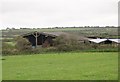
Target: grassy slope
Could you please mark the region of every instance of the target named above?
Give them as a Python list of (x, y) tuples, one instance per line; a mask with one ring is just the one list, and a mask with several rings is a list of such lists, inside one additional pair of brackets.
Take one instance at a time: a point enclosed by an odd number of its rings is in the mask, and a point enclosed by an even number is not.
[(59, 80), (63, 79), (65, 80), (69, 79), (76, 80), (76, 79), (83, 80), (90, 80), (94, 79), (99, 80), (106, 80), (110, 79), (112, 80), (117, 79), (118, 69), (118, 56), (117, 52), (106, 52), (102, 53), (92, 52), (86, 52), (82, 53), (76, 52), (78, 53), (60, 53), (56, 54), (32, 55), (27, 55), (13, 56), (9, 56), (3, 57), (7, 60), (3, 60), (3, 79), (6, 80), (38, 80), (42, 79), (47, 80), (51, 80), (55, 79)]
[(47, 29), (48, 28), (44, 29), (25, 29), (13, 30), (7, 31), (9, 30), (4, 30), (2, 31), (2, 35), (5, 35), (4, 39), (6, 36), (6, 38), (10, 38), (15, 37), (19, 35), (20, 35), (31, 32), (35, 31), (42, 32), (57, 32), (57, 31), (61, 32), (61, 31), (65, 32), (69, 32), (74, 34), (83, 35), (89, 36), (90, 35), (96, 35), (106, 37), (110, 36), (108, 37), (115, 37), (113, 38), (117, 37), (113, 35), (118, 35), (118, 28), (99, 28), (95, 27), (97, 28), (61, 28)]

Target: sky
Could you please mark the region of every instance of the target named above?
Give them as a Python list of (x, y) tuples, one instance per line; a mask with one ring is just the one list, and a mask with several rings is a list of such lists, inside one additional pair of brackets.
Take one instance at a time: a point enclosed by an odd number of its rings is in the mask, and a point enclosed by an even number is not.
[(21, 28), (19, 27), (26, 28), (39, 28), (56, 27), (63, 27), (82, 26), (117, 26), (118, 24), (118, 1), (120, 0), (0, 0), (0, 29), (4, 29), (8, 27), (11, 28)]

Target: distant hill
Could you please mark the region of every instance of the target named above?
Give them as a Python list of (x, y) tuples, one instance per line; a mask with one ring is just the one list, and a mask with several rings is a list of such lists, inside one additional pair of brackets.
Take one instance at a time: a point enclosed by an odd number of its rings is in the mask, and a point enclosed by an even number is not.
[(35, 31), (42, 32), (68, 32), (72, 34), (81, 35), (88, 37), (91, 36), (97, 36), (104, 37), (109, 38), (107, 37), (112, 38), (116, 38), (120, 37), (119, 35), (118, 37), (118, 27), (68, 27), (70, 28), (66, 27), (65, 28), (63, 27), (57, 27), (53, 28), (42, 28), (32, 29), (28, 28), (14, 29), (10, 29), (2, 30), (2, 37), (5, 38), (13, 38), (20, 35), (31, 32)]

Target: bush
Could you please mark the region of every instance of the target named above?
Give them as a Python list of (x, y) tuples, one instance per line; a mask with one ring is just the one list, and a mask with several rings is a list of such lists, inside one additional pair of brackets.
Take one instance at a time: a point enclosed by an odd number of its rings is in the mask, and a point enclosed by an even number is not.
[(32, 49), (32, 45), (31, 44), (26, 38), (18, 37), (17, 39), (16, 48), (20, 51), (24, 51), (22, 52), (27, 51), (31, 51)]
[(58, 36), (54, 41), (54, 45), (57, 49), (59, 51), (70, 51), (82, 49), (82, 47), (81, 47), (79, 42), (78, 42), (76, 37), (72, 36), (60, 35), (62, 36)]
[(6, 43), (7, 42), (2, 42), (2, 55), (11, 55), (16, 53), (17, 51), (14, 46), (11, 45)]

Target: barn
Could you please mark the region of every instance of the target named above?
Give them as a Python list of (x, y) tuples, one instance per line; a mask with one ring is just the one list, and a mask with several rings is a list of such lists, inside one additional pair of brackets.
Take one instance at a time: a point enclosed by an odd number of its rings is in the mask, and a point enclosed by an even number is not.
[(89, 39), (83, 36), (80, 36), (68, 33), (64, 32), (38, 32), (36, 31), (34, 32), (27, 33), (22, 35), (22, 37), (28, 39), (29, 41), (32, 45), (34, 47), (40, 46), (45, 47), (52, 46), (53, 44), (53, 40), (57, 37), (61, 35), (64, 35), (68, 37), (72, 35), (72, 37), (75, 37), (73, 38), (77, 37), (75, 38), (80, 42), (86, 42), (84, 41)]
[(30, 43), (31, 43), (33, 47), (37, 47), (39, 45), (43, 45), (41, 46), (46, 47), (52, 45), (52, 41), (53, 43), (52, 38), (53, 40), (56, 36), (55, 35), (41, 32), (34, 31), (36, 32), (26, 33), (28, 34), (23, 34), (22, 37), (28, 39)]
[(99, 39), (89, 39), (89, 42), (96, 43), (101, 44), (99, 43), (110, 44), (114, 43), (119, 44), (120, 43), (120, 39), (103, 39), (97, 38)]

